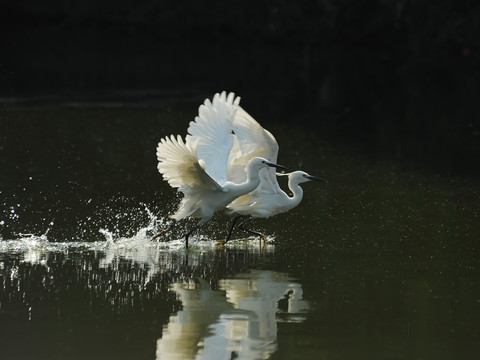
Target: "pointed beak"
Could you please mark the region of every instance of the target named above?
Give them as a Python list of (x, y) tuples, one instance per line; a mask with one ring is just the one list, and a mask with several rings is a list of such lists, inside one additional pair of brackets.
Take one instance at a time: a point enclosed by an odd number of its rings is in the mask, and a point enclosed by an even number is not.
[(266, 161), (265, 164), (271, 167), (274, 167), (283, 171), (287, 171), (287, 168), (281, 165)]
[(305, 177), (308, 179), (314, 181), (316, 181), (328, 183), (329, 182), (325, 179), (309, 175)]

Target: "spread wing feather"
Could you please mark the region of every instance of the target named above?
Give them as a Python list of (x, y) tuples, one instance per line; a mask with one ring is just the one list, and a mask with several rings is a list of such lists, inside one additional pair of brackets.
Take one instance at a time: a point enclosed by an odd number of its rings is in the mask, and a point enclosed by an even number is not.
[(204, 162), (206, 173), (214, 179), (219, 184), (224, 185), (227, 180), (227, 163), (234, 141), (231, 125), (235, 114), (239, 98), (234, 99), (234, 93), (228, 95), (224, 92), (215, 94), (212, 103), (208, 98), (199, 108), (198, 116), (190, 124), (188, 129), (187, 144), (192, 143), (196, 143), (196, 151), (198, 159)]
[(163, 177), (172, 187), (177, 188), (185, 194), (190, 193), (195, 186), (196, 191), (222, 189), (222, 186), (206, 172), (202, 163), (197, 160), (195, 153), (195, 143), (185, 143), (179, 134), (176, 139), (173, 135), (162, 139), (157, 146), (158, 171), (163, 175)]
[[(245, 181), (246, 177), (245, 168), (248, 162), (252, 157), (259, 156), (264, 158), (276, 164), (278, 155), (279, 147), (273, 135), (265, 129), (252, 117), (243, 109), (239, 105), (233, 121), (233, 130), (236, 136), (229, 160), (228, 179), (234, 182), (240, 182)], [(275, 173), (275, 169), (270, 167), (261, 170), (259, 174), (261, 180), (260, 185), (250, 194), (259, 192), (266, 193), (278, 193), (280, 190)]]

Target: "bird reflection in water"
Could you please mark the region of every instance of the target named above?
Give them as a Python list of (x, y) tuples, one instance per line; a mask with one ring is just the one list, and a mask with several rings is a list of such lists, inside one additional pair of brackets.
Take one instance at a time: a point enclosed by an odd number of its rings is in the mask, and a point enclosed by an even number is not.
[(277, 349), (277, 316), (280, 312), (279, 301), (287, 300), (286, 316), (282, 316), (282, 321), (299, 322), (304, 320), (304, 313), (308, 308), (308, 303), (302, 299), (303, 291), (301, 285), (290, 280), (286, 274), (270, 271), (252, 271), (232, 278), (218, 281), (219, 290), (213, 290), (208, 282), (203, 279), (173, 284), (170, 289), (175, 292), (182, 303), (183, 309), (170, 317), (169, 322), (164, 328), (162, 337), (157, 341), (157, 359), (229, 359), (233, 358), (252, 359), (268, 359)]

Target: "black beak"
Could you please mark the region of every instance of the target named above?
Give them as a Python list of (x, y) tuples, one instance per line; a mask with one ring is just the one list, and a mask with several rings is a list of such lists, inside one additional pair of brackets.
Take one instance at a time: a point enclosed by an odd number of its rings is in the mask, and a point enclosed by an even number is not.
[(287, 168), (281, 165), (266, 161), (265, 164), (271, 167), (274, 167), (281, 170), (286, 171), (287, 171)]
[(309, 175), (307, 175), (306, 178), (313, 181), (317, 181), (327, 183), (329, 182), (325, 179)]

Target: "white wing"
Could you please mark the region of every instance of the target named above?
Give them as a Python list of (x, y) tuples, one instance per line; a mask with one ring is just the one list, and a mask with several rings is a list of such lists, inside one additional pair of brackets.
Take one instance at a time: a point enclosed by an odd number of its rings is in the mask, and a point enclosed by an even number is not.
[(229, 93), (228, 97), (224, 91), (220, 94), (216, 93), (211, 103), (208, 98), (199, 108), (199, 113), (195, 120), (191, 122), (188, 131), (189, 135), (186, 140), (187, 144), (192, 143), (196, 143), (196, 148), (197, 156), (201, 164), (203, 164), (206, 172), (218, 183), (223, 185), (227, 180), (227, 163), (234, 141), (232, 131), (232, 123), (240, 98), (235, 98), (233, 93)]
[(177, 188), (185, 194), (201, 191), (210, 190), (221, 190), (222, 186), (209, 176), (202, 165), (197, 159), (195, 145), (194, 143), (185, 144), (180, 135), (176, 138), (173, 136), (161, 139), (157, 147), (158, 170), (163, 176), (163, 177), (172, 187)]
[[(245, 167), (250, 159), (256, 156), (262, 157), (276, 164), (279, 148), (278, 144), (272, 134), (264, 128), (239, 105), (233, 120), (233, 130), (236, 136), (228, 162), (229, 166), (227, 170), (228, 178), (230, 181), (238, 183), (245, 181), (246, 177)], [(276, 177), (274, 168), (269, 167), (261, 170), (259, 174), (261, 181), (259, 187), (251, 193), (260, 192), (272, 192), (276, 193), (280, 191)]]

